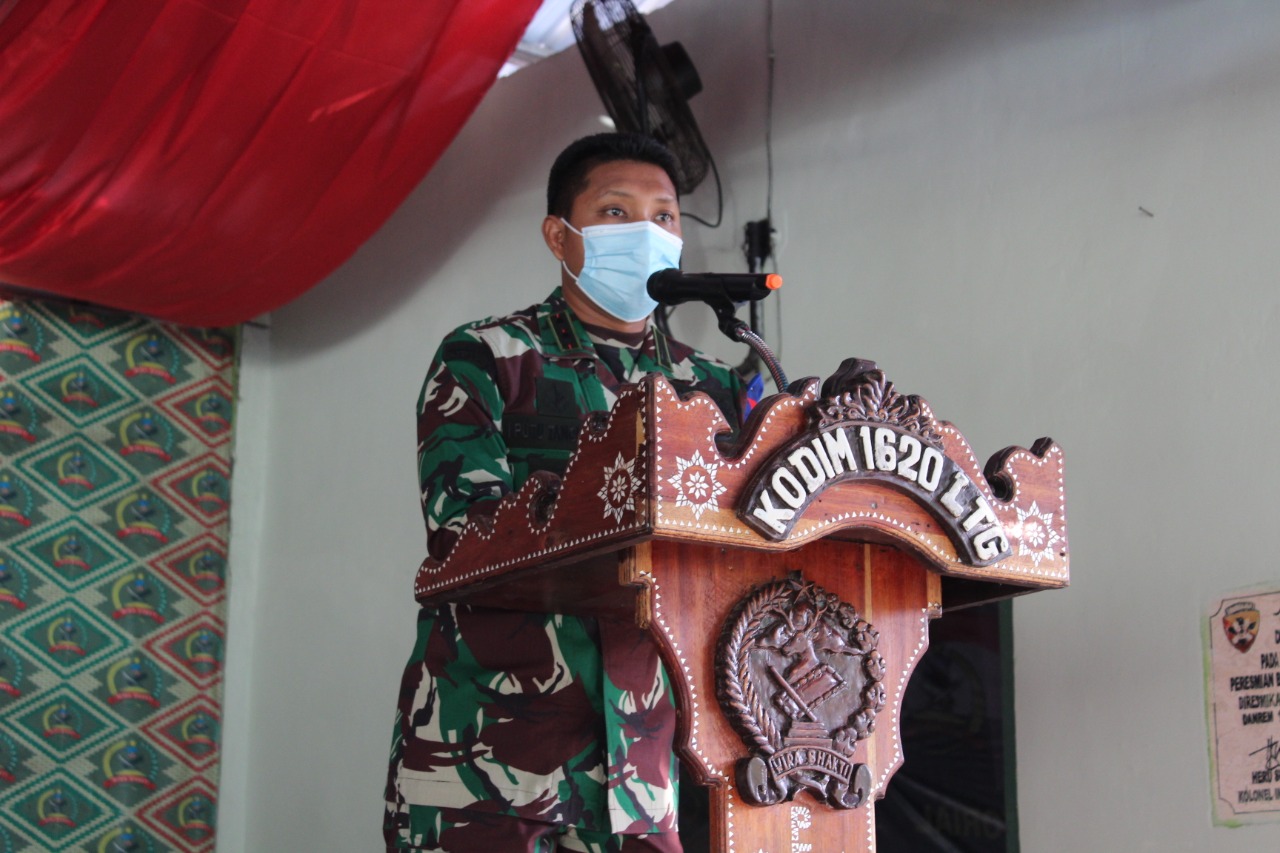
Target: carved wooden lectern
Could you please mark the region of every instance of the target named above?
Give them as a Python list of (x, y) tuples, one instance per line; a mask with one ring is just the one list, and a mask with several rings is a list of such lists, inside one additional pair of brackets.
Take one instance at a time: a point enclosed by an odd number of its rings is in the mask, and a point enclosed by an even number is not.
[(503, 501), (491, 523), (471, 523), (443, 562), (427, 560), (416, 575), (415, 592), (421, 601), (465, 600), (496, 607), (570, 613), (630, 613), (654, 635), (676, 692), (681, 724), (675, 750), (700, 784), (711, 786), (711, 839), (716, 852), (875, 851), (874, 804), (903, 760), (898, 724), (905, 686), (927, 643), (927, 622), (947, 609), (1069, 583), (1062, 449), (1046, 438), (1026, 450), (1007, 447), (981, 469), (965, 438), (918, 397), (900, 395), (871, 362), (848, 360), (822, 387), (812, 378), (758, 404), (734, 443), (722, 447), (730, 429), (710, 397), (698, 393), (681, 400), (666, 381), (655, 375), (621, 393), (611, 413), (588, 421), (563, 478), (540, 473)]

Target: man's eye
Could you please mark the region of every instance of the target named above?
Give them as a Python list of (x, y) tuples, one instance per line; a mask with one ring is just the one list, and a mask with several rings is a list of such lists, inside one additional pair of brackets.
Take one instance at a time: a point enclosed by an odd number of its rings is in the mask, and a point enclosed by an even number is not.
[(618, 207), (609, 207), (604, 211), (606, 215), (611, 216), (625, 216), (626, 212), (622, 208)]

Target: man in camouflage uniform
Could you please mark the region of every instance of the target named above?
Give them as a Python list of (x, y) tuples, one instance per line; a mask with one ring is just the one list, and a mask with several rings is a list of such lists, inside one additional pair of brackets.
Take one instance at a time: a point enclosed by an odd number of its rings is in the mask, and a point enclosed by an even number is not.
[[(676, 851), (676, 764), (671, 748), (676, 716), (669, 686), (652, 640), (630, 622), (459, 605), (424, 607), (399, 697), (386, 794), (385, 838), (388, 850), (501, 851)], [(638, 321), (614, 317), (585, 293), (583, 228), (602, 224), (651, 222), (678, 238), (680, 231), (673, 162), (666, 150), (647, 138), (605, 133), (577, 141), (562, 153), (551, 170), (543, 235), (562, 267), (561, 284), (545, 302), (511, 315), (462, 326), (444, 339), (429, 370), (418, 404), (419, 472), (431, 556), (445, 556), (470, 516), (493, 513), (499, 500), (540, 469), (562, 475), (582, 424), (593, 413), (609, 411), (621, 386), (658, 371), (678, 389), (710, 393), (733, 424), (740, 421), (742, 386), (731, 369), (666, 336), (645, 317)]]

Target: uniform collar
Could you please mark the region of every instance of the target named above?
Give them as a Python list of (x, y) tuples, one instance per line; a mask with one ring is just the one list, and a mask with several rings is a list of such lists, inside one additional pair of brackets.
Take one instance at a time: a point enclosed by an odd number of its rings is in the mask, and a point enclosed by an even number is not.
[[(564, 299), (562, 289), (558, 287), (537, 309), (537, 320), (543, 352), (550, 357), (583, 357), (598, 358), (595, 348), (583, 325)], [(670, 349), (667, 338), (654, 323), (649, 322), (639, 350), (667, 369), (671, 368)]]

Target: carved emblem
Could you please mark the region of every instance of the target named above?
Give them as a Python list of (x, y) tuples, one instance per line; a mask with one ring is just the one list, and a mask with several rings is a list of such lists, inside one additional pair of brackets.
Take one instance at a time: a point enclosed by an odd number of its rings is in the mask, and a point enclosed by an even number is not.
[(856, 743), (873, 733), (876, 716), (885, 703), (885, 663), (877, 650), (878, 633), (850, 604), (797, 576), (761, 585), (740, 602), (721, 634), (716, 663), (718, 699), (727, 716), (753, 753), (737, 764), (737, 784), (744, 801), (761, 806), (791, 799), (800, 790), (807, 790), (835, 808), (854, 808), (864, 803), (870, 791), (871, 775), (865, 764), (854, 763)]

